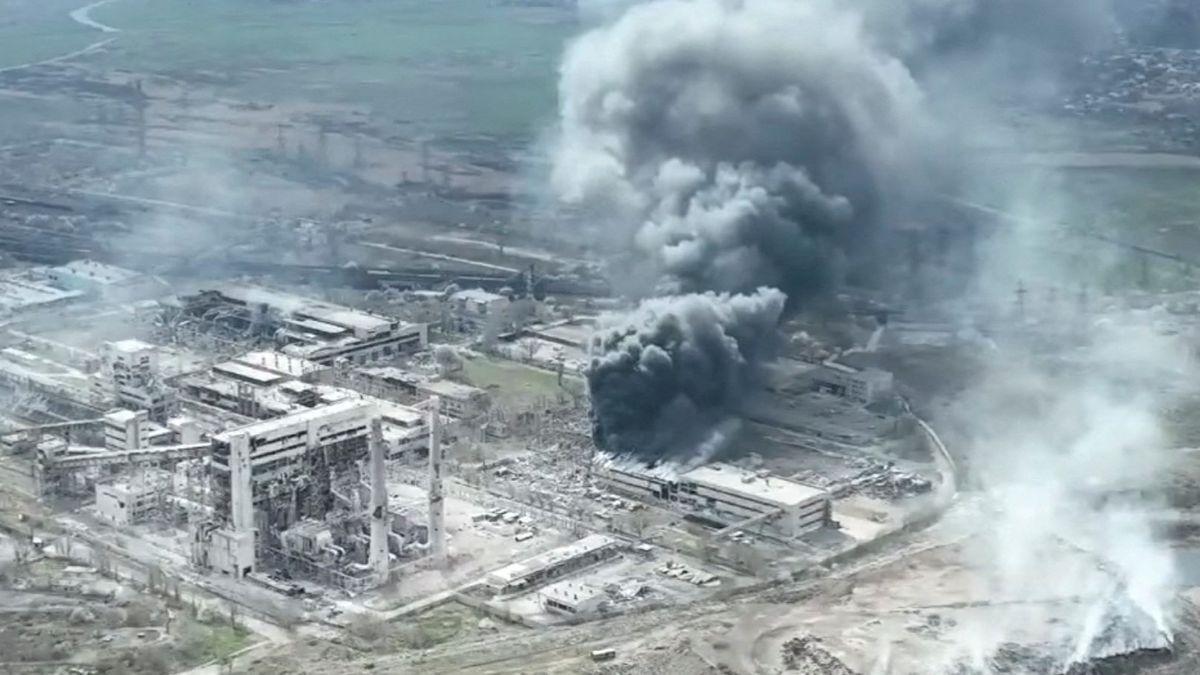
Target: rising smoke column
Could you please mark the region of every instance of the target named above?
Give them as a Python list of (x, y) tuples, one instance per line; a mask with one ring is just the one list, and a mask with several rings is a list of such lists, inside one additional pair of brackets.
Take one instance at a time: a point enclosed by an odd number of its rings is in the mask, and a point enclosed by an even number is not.
[(612, 22), (589, 31), (570, 46), (563, 63), (560, 87), (561, 123), (553, 157), (552, 181), (559, 198), (603, 214), (659, 281), (658, 294), (627, 317), (611, 319), (594, 340), (588, 379), (597, 445), (612, 453), (654, 462), (664, 459), (696, 461), (719, 451), (736, 425), (738, 403), (773, 340), (785, 303), (797, 304), (832, 287), (859, 252), (868, 252), (883, 207), (912, 167), (922, 94), (902, 63), (873, 49), (862, 33), (860, 16), (826, 0), (657, 0), (631, 7)]
[(617, 20), (586, 33), (567, 49), (560, 85), (561, 125), (551, 180), (561, 199), (611, 214), (616, 226), (667, 282), (660, 288), (675, 292), (715, 291), (749, 292), (761, 285), (777, 286), (795, 302), (824, 289), (843, 271), (846, 253), (866, 252), (884, 202), (912, 172), (898, 169), (913, 166), (915, 129), (920, 126), (921, 92), (902, 63), (874, 49), (862, 33), (860, 16), (829, 2), (781, 0), (661, 0), (631, 7)]
[(590, 344), (593, 358), (586, 376), (592, 397), (594, 437), (598, 445), (613, 454), (652, 463), (662, 461), (698, 462), (718, 452), (736, 426), (739, 402), (756, 378), (758, 365), (772, 348), (785, 299), (780, 291), (764, 288), (751, 295), (695, 294), (646, 300), (632, 313), (606, 317)]

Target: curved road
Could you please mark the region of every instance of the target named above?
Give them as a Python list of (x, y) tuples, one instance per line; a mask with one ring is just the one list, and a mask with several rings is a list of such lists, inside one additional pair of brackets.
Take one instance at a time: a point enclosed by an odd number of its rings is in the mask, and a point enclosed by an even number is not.
[(101, 31), (105, 33), (113, 33), (120, 32), (118, 29), (96, 21), (90, 17), (91, 10), (114, 1), (115, 0), (99, 0), (90, 4), (71, 11), (69, 15), (71, 19), (78, 23)]
[[(70, 60), (97, 50), (114, 41), (116, 37), (109, 37), (91, 44), (81, 49), (39, 61), (26, 63), (0, 68), (0, 74), (38, 66), (52, 64)], [(100, 31), (104, 33), (116, 33), (120, 30), (97, 21), (90, 17), (91, 10), (115, 0), (100, 0), (74, 10), (69, 13), (70, 18), (77, 23)]]

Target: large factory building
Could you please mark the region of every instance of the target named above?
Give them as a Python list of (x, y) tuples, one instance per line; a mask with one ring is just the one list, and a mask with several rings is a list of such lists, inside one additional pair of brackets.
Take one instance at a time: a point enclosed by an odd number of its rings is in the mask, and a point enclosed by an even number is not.
[(230, 494), (230, 472), (229, 459), (233, 443), (248, 443), (250, 464), (250, 481), (253, 487), (253, 504), (261, 505), (268, 501), (277, 501), (289, 507), (294, 498), (300, 505), (300, 517), (323, 517), (331, 508), (329, 472), (349, 467), (366, 455), (369, 431), (369, 421), (374, 412), (374, 406), (362, 400), (347, 400), (276, 418), (254, 423), (214, 436), (212, 459), (214, 506), (218, 514), (229, 514)]
[(600, 466), (597, 473), (602, 485), (613, 491), (650, 501), (664, 501), (681, 510), (693, 513), (724, 527), (760, 518), (768, 528), (783, 536), (792, 537), (821, 528), (830, 518), (830, 495), (826, 491), (783, 478), (752, 472), (727, 464), (713, 463), (673, 476), (654, 471), (627, 466)]
[(239, 332), (273, 336), (285, 353), (320, 364), (331, 364), (342, 359), (360, 365), (423, 349), (427, 344), (427, 327), (423, 324), (410, 324), (351, 308), (262, 287), (243, 285), (223, 285), (184, 299), (184, 312), (216, 326), (224, 326)]

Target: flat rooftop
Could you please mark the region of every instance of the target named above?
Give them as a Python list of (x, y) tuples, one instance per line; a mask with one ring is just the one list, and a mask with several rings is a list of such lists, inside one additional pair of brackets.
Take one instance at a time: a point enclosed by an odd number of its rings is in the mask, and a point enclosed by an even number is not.
[(573, 607), (580, 603), (585, 603), (598, 597), (607, 597), (606, 593), (601, 589), (586, 583), (570, 581), (562, 581), (543, 588), (540, 592), (543, 596)]
[(265, 304), (288, 314), (358, 331), (373, 332), (390, 329), (393, 322), (389, 319), (351, 308), (264, 287), (234, 284), (221, 286), (216, 289), (227, 297), (249, 304)]
[(133, 411), (125, 409), (117, 409), (105, 413), (104, 416), (105, 421), (111, 421), (121, 423), (128, 422), (138, 417), (137, 413)]
[(82, 297), (83, 292), (75, 290), (64, 290), (22, 275), (10, 275), (0, 279), (0, 307), (6, 308), (10, 311)]
[(531, 327), (528, 332), (532, 334), (542, 336), (555, 341), (566, 342), (570, 343), (581, 348), (586, 345), (594, 331), (594, 326), (589, 323), (568, 323), (541, 327)]
[(255, 422), (214, 435), (215, 439), (221, 442), (229, 442), (232, 436), (242, 434), (248, 434), (254, 436), (289, 427), (304, 424), (330, 416), (347, 413), (372, 407), (371, 403), (358, 399), (350, 399), (300, 411), (276, 418)]
[(237, 361), (226, 361), (213, 366), (213, 372), (264, 386), (278, 382), (286, 377), (281, 374), (245, 364)]
[(592, 534), (572, 543), (506, 566), (492, 572), (488, 576), (489, 583), (493, 585), (507, 586), (522, 579), (559, 564), (618, 543), (616, 539), (601, 534)]
[(416, 384), (421, 382), (423, 378), (415, 373), (393, 366), (382, 366), (380, 367), (366, 367), (356, 369), (358, 373), (374, 378), (411, 384)]
[(115, 284), (130, 281), (141, 277), (142, 273), (87, 259), (80, 259), (55, 268), (51, 268), (51, 272), (56, 272), (64, 273), (79, 277), (85, 277), (94, 282), (102, 284)]
[(756, 473), (728, 464), (714, 463), (696, 468), (681, 475), (679, 479), (689, 481), (730, 492), (744, 494), (783, 506), (796, 506), (817, 498), (827, 497), (828, 493), (821, 489), (776, 476), (761, 477)]
[(156, 349), (155, 345), (146, 342), (138, 339), (125, 339), (107, 343), (107, 346), (113, 351), (127, 354)]
[(393, 322), (388, 319), (347, 307), (319, 303), (307, 307), (296, 313), (316, 320), (346, 327), (355, 330), (360, 330), (369, 332), (386, 331), (390, 329)]
[(485, 303), (496, 301), (504, 301), (508, 299), (506, 296), (487, 291), (481, 288), (472, 288), (458, 291), (452, 294), (452, 299)]
[(418, 382), (416, 386), (420, 390), (458, 400), (467, 399), (487, 392), (477, 387), (443, 379)]
[(296, 378), (300, 378), (308, 374), (326, 369), (325, 367), (312, 361), (277, 351), (255, 351), (243, 355), (234, 360), (240, 363)]
[(426, 419), (426, 414), (416, 409), (398, 404), (385, 401), (380, 401), (378, 405), (381, 418), (385, 423), (390, 422), (406, 427), (414, 426), (423, 424)]
[(286, 321), (288, 326), (300, 331), (328, 337), (332, 337), (342, 335), (348, 332), (348, 328), (330, 323), (309, 318), (298, 318), (294, 317)]

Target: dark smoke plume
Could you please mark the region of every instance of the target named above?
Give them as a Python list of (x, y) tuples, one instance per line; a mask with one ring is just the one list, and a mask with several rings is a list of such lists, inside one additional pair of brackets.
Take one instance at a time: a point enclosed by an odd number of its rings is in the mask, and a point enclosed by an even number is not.
[(779, 291), (763, 288), (752, 295), (696, 294), (646, 300), (630, 314), (609, 317), (593, 336), (587, 380), (592, 397), (594, 437), (598, 446), (613, 454), (652, 463), (675, 460), (683, 462), (703, 461), (718, 453), (736, 427), (739, 402), (757, 378), (757, 367), (772, 349), (786, 297)]
[(567, 201), (596, 207), (633, 228), (629, 238), (666, 279), (665, 290), (750, 292), (761, 285), (776, 285), (795, 301), (824, 290), (844, 271), (843, 253), (866, 250), (884, 204), (910, 172), (920, 128), (921, 94), (903, 64), (873, 48), (862, 32), (859, 17), (821, 1), (759, 0), (661, 0), (631, 8), (614, 22), (583, 35), (569, 49), (563, 65), (560, 92), (562, 118), (552, 177), (558, 193)]
[[(878, 234), (889, 225), (920, 220), (929, 194), (953, 192), (965, 172), (959, 140), (975, 141), (989, 130), (986, 119), (996, 100), (1027, 94), (1054, 100), (1058, 72), (1080, 54), (1111, 44), (1119, 30), (1112, 6), (1133, 0), (655, 0), (626, 7), (617, 18), (584, 34), (568, 48), (561, 70), (559, 135), (554, 149), (552, 183), (560, 198), (612, 219), (611, 231), (634, 247), (653, 269), (650, 274), (625, 275), (663, 280), (656, 292), (750, 291), (763, 284), (780, 287), (793, 305), (827, 290), (849, 273), (869, 277), (881, 259)], [(592, 0), (612, 13), (628, 2)]]
[[(649, 269), (620, 270), (624, 279), (656, 279), (655, 294), (750, 293), (763, 286), (778, 288), (791, 309), (831, 292), (849, 274), (875, 269), (886, 255), (880, 236), (889, 225), (920, 220), (927, 195), (951, 193), (965, 172), (955, 140), (989, 128), (979, 119), (963, 121), (988, 108), (992, 97), (1042, 79), (1027, 74), (1050, 70), (1113, 37), (1109, 0), (1052, 3), (1039, 0), (653, 0), (621, 9), (617, 17), (585, 33), (569, 47), (561, 69), (559, 126), (551, 180), (559, 197), (607, 220), (610, 231), (640, 254)], [(749, 300), (712, 295), (651, 300), (621, 326), (607, 329), (592, 348), (597, 357), (588, 378), (600, 447), (649, 459), (712, 445), (716, 425), (736, 412), (727, 392), (738, 391), (773, 335), (778, 315), (765, 310), (741, 320), (720, 319), (719, 308)], [(695, 380), (692, 369), (679, 367), (680, 357), (693, 358), (722, 377)], [(700, 340), (690, 337), (738, 335), (732, 347), (723, 339)], [(602, 2), (611, 12), (627, 3)]]

